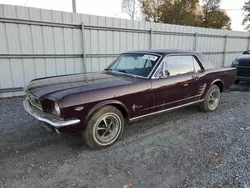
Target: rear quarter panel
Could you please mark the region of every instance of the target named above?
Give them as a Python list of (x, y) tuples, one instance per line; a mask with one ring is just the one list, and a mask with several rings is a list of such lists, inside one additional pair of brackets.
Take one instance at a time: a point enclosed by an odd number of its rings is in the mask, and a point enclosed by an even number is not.
[(232, 86), (236, 79), (236, 69), (234, 68), (218, 68), (220, 69), (215, 69), (205, 70), (203, 74), (206, 74), (203, 76), (205, 76), (207, 84), (210, 86), (214, 83), (218, 81), (222, 82), (223, 84), (223, 90), (227, 90), (228, 89)]

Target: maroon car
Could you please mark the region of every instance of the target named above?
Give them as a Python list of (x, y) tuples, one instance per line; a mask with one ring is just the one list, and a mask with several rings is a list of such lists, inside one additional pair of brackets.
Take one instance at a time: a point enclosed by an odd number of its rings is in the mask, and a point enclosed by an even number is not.
[(207, 60), (204, 55), (194, 52), (175, 50), (148, 50), (144, 51), (134, 51), (123, 53), (112, 63), (103, 72), (57, 76), (37, 79), (31, 81), (24, 89), (27, 95), (24, 104), (25, 110), (38, 120), (45, 122), (44, 127), (56, 130), (57, 133), (76, 133), (81, 132), (83, 138), (88, 145), (92, 148), (100, 148), (109, 146), (115, 142), (122, 134), (124, 122), (187, 106), (197, 104), (206, 112), (210, 112), (216, 110), (220, 101), (220, 93), (229, 88), (234, 82), (236, 78), (236, 72), (235, 68), (226, 68), (214, 69), (212, 63)]

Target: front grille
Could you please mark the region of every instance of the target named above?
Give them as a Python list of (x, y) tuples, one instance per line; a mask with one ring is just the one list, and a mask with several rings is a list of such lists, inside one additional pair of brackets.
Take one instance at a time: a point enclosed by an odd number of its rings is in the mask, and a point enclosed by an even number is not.
[(42, 111), (43, 111), (42, 105), (41, 104), (39, 100), (33, 96), (32, 95), (28, 95), (28, 97), (30, 104), (36, 108), (37, 108)]
[(250, 67), (249, 69), (247, 68), (238, 68), (237, 72), (237, 76), (246, 77), (250, 77)]
[(250, 62), (244, 61), (240, 61), (239, 64), (239, 66), (242, 66), (250, 68)]

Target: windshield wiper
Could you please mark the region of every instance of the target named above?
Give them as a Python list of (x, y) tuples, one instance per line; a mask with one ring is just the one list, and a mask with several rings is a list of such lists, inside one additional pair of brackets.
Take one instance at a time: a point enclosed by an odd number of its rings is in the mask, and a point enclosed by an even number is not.
[(133, 76), (134, 78), (138, 77), (127, 70), (118, 70), (118, 72), (121, 72), (126, 73)]
[(112, 69), (110, 68), (106, 68), (103, 70), (111, 71), (112, 73)]

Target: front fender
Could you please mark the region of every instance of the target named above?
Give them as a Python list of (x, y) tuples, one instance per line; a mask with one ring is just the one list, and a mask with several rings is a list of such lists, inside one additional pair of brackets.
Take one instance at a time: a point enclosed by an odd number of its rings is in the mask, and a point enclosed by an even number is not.
[(108, 101), (103, 101), (97, 104), (93, 107), (89, 111), (86, 117), (86, 121), (87, 123), (89, 119), (94, 112), (100, 108), (106, 105), (119, 105), (119, 107), (123, 109), (123, 110), (126, 114), (126, 116), (129, 116), (129, 112), (127, 107), (121, 102), (117, 100), (106, 100)]

